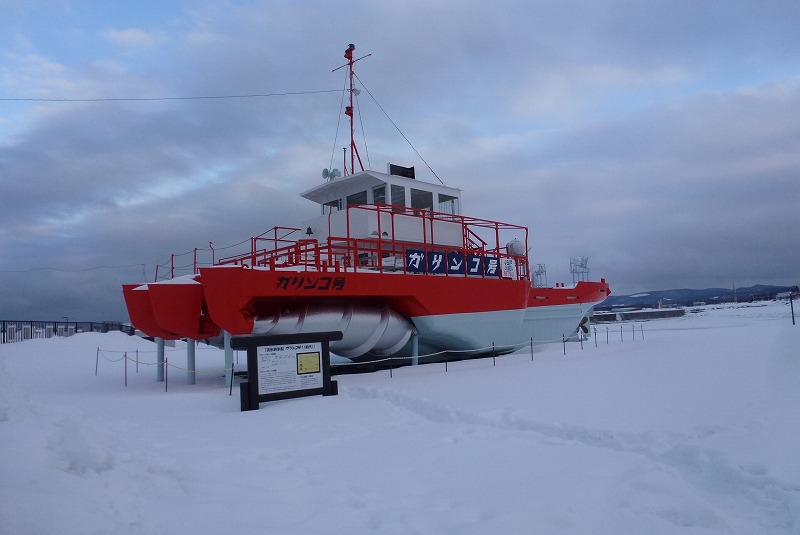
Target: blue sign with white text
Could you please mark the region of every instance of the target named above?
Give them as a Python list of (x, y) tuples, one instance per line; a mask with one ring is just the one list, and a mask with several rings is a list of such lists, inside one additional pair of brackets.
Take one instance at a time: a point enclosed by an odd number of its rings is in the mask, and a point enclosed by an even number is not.
[(444, 252), (434, 251), (429, 251), (427, 254), (427, 272), (433, 274), (444, 274), (446, 271), (445, 256)]
[(465, 255), (459, 252), (452, 251), (447, 253), (447, 269), (448, 273), (455, 274), (465, 274), (466, 270)]
[(421, 250), (417, 250), (407, 249), (405, 253), (405, 257), (406, 271), (410, 273), (426, 273), (426, 269), (425, 252)]
[(488, 256), (484, 256), (484, 275), (487, 277), (500, 277), (500, 265), (498, 257)]
[(466, 254), (455, 251), (444, 252), (440, 251), (430, 251), (407, 249), (405, 253), (405, 264), (407, 273), (434, 274), (455, 274), (491, 277), (500, 277), (501, 273), (499, 257), (474, 254)]

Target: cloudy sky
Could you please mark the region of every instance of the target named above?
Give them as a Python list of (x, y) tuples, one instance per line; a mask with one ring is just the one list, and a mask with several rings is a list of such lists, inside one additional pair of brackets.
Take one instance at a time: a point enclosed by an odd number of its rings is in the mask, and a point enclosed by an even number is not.
[[(384, 171), (387, 162), (416, 166), (419, 177), (462, 189), (465, 214), (530, 226), (533, 263), (546, 263), (548, 283), (570, 282), (569, 257), (588, 256), (591, 279), (607, 278), (616, 294), (682, 287), (696, 288), (800, 283), (800, 3), (795, 0), (512, 1), (416, 0), (403, 1), (153, 0), (138, 1), (0, 0), (0, 319), (127, 320), (120, 284), (149, 281), (175, 254), (198, 249), (202, 258), (212, 241), (219, 257), (232, 245), (278, 225), (293, 226), (319, 212), (297, 194), (320, 183), (322, 168), (340, 166), (344, 124), (339, 124), (344, 71), (337, 71), (348, 43), (356, 43), (356, 56), (371, 54), (355, 71), (365, 88), (358, 100), (365, 141), (358, 137), (366, 165)], [(412, 148), (368, 95), (372, 95), (413, 146)], [(191, 263), (192, 254), (178, 257), (176, 265)]]

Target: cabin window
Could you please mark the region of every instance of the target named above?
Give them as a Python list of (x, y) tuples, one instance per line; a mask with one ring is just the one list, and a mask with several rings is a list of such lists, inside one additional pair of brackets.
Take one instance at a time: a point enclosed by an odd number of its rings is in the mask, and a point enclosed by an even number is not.
[(438, 194), (438, 211), (449, 214), (458, 215), (460, 211), (459, 202), (458, 197), (444, 194)]
[(373, 203), (376, 204), (386, 203), (386, 190), (384, 185), (376, 187), (372, 189), (373, 197)]
[(405, 187), (396, 185), (391, 185), (391, 204), (395, 206), (402, 207), (406, 206), (405, 197)]
[(323, 206), (323, 214), (328, 214), (337, 211), (341, 210), (341, 200), (339, 199), (327, 202)]
[(433, 192), (411, 188), (411, 207), (416, 209), (433, 210)]
[(357, 193), (347, 196), (347, 206), (359, 205), (363, 205), (367, 204), (367, 191), (362, 191)]

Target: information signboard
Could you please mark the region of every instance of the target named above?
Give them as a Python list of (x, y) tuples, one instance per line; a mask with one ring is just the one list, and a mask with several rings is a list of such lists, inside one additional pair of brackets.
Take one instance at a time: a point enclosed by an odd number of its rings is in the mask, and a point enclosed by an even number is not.
[(301, 344), (273, 345), (257, 347), (257, 355), (259, 395), (278, 392), (302, 390), (313, 388), (321, 388), (323, 384), (321, 362), (322, 342), (312, 342)]
[(247, 349), (248, 381), (240, 384), (241, 411), (257, 410), (261, 402), (315, 395), (338, 395), (337, 382), (331, 380), (329, 342), (342, 339), (342, 332), (329, 332), (307, 333), (291, 335), (240, 336), (231, 338), (231, 347), (235, 349)]

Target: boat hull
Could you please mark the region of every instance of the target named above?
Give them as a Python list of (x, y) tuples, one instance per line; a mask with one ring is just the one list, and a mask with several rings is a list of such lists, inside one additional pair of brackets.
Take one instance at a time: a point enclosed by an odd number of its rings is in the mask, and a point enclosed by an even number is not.
[(156, 321), (164, 328), (177, 334), (182, 338), (197, 340), (204, 340), (219, 336), (221, 329), (210, 320), (205, 310), (204, 289), (201, 283), (193, 278), (185, 281), (174, 280), (161, 283), (148, 284), (148, 289)]
[(231, 266), (201, 267), (200, 276), (124, 289), (133, 323), (149, 335), (173, 338), (209, 339), (217, 336), (222, 329), (233, 335), (302, 333), (326, 331), (343, 331), (343, 339), (331, 347), (332, 351), (356, 360), (384, 357), (463, 352), (467, 356), (511, 352), (527, 344), (558, 341), (573, 334), (584, 317), (610, 293), (606, 282), (581, 282), (573, 287), (533, 288), (526, 280), (459, 276), (434, 276), (400, 273), (390, 274), (361, 270), (293, 271)]
[(148, 336), (168, 340), (180, 339), (179, 335), (165, 328), (158, 323), (153, 307), (147, 285), (131, 284), (123, 285), (123, 294), (130, 319), (133, 325)]
[(378, 305), (387, 305), (407, 318), (438, 315), (509, 310), (523, 310), (527, 306), (530, 287), (527, 281), (522, 280), (394, 274), (360, 271), (284, 271), (236, 266), (200, 268), (210, 318), (223, 329), (235, 335), (250, 334), (253, 330), (255, 317), (271, 317), (283, 307), (299, 302), (337, 303), (344, 302), (372, 303)]
[[(582, 319), (610, 293), (606, 282), (582, 282), (573, 287), (532, 288), (527, 280), (375, 273), (363, 270), (349, 271), (284, 271), (233, 266), (217, 266), (200, 269), (208, 312), (215, 324), (235, 335), (267, 332), (265, 324), (275, 333), (341, 330), (345, 333), (341, 345), (343, 355), (359, 360), (390, 355), (411, 355), (413, 344), (417, 344), (419, 354), (443, 351), (462, 351), (477, 354), (512, 351), (531, 341), (541, 343), (559, 340), (574, 333)], [(347, 310), (355, 305), (359, 311), (361, 325), (375, 326), (347, 330), (353, 325)], [(396, 321), (388, 324), (378, 321), (386, 311), (408, 320), (408, 329)], [(380, 341), (371, 346), (369, 342), (355, 343), (354, 337), (370, 337)], [(410, 339), (411, 330), (418, 336), (415, 342)]]

